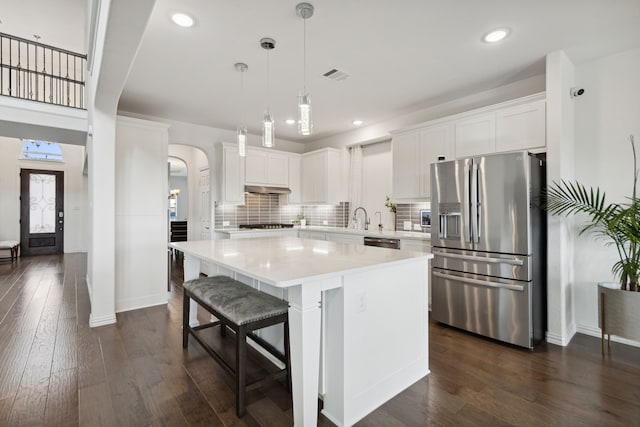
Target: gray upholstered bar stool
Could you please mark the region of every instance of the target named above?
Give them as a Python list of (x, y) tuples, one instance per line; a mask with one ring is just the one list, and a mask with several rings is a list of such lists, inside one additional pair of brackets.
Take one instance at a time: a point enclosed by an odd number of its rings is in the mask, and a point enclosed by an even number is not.
[[(246, 285), (227, 276), (219, 275), (184, 282), (183, 317), (183, 348), (187, 348), (190, 333), (216, 361), (228, 372), (235, 377), (236, 411), (239, 418), (245, 414), (245, 405), (246, 391), (256, 388), (269, 381), (286, 376), (287, 389), (291, 391), (290, 356), (288, 314), (288, 302), (282, 300)], [(247, 335), (285, 364), (285, 368), (263, 379), (248, 385), (246, 383), (246, 341)], [(233, 330), (236, 336), (235, 369), (195, 332), (200, 330), (221, 325), (221, 335), (225, 336), (227, 327)], [(280, 323), (284, 323), (284, 339), (285, 355), (281, 354), (275, 347), (255, 335), (252, 331)], [(189, 322), (190, 300), (191, 298), (219, 320), (199, 326), (190, 327)]]

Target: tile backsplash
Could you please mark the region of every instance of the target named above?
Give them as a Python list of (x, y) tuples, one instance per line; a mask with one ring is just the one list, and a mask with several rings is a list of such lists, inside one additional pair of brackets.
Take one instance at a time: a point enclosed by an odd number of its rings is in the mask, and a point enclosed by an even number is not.
[[(304, 214), (308, 225), (338, 227), (346, 227), (348, 222), (349, 202), (342, 202), (338, 205), (280, 205), (280, 196), (276, 194), (263, 194), (245, 193), (245, 205), (241, 206), (231, 205), (215, 205), (215, 229), (235, 228), (242, 224), (269, 223), (282, 223), (289, 224), (297, 218), (299, 214)], [(223, 221), (228, 221), (230, 225), (223, 227)]]
[(420, 225), (421, 222), (420, 211), (426, 209), (430, 209), (430, 202), (424, 202), (422, 203), (397, 204), (396, 215), (396, 230), (403, 231), (404, 221), (411, 221), (412, 225), (412, 231), (416, 231), (430, 233), (430, 228), (420, 228), (420, 230), (414, 230), (414, 224)]

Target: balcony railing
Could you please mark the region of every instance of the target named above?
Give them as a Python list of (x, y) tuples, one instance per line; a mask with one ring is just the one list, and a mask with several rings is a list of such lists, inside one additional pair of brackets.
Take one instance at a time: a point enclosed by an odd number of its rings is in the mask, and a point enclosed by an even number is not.
[(86, 56), (84, 55), (3, 33), (0, 33), (0, 95), (80, 109), (84, 109)]

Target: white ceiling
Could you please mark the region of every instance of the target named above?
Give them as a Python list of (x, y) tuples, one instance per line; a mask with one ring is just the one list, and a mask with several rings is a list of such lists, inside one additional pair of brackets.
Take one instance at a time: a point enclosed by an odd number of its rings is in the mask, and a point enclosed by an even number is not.
[[(303, 21), (295, 13), (296, 0), (158, 0), (120, 101), (120, 110), (233, 130), (239, 122), (245, 121), (251, 133), (260, 134), (260, 121), (268, 101), (276, 123), (276, 137), (299, 142), (311, 141), (354, 129), (352, 119), (361, 118), (367, 125), (389, 119), (407, 112), (499, 86), (544, 72), (544, 58), (547, 53), (563, 48), (575, 63), (640, 46), (640, 0), (449, 0), (311, 0), (316, 12), (307, 22), (307, 87), (312, 97), (315, 131), (310, 137), (298, 137), (294, 127), (283, 124), (283, 119), (295, 117), (297, 95), (303, 85)], [(42, 41), (77, 51), (77, 34), (84, 34), (84, 24), (79, 26), (77, 16), (85, 17), (83, 0), (22, 0), (18, 2), (4, 2), (0, 14), (0, 30), (28, 37), (37, 28)], [(511, 29), (510, 37), (495, 45), (484, 44), (480, 39), (488, 30), (505, 26)], [(198, 24), (190, 29), (179, 28), (169, 20), (172, 11), (185, 11), (194, 16)], [(266, 52), (258, 45), (262, 36), (276, 39), (276, 47), (270, 54), (270, 96), (266, 89)], [(351, 75), (346, 81), (335, 82), (321, 76), (332, 68), (337, 68)], [(235, 62), (246, 62), (250, 68), (244, 75), (244, 88), (241, 95), (239, 73), (234, 70)]]

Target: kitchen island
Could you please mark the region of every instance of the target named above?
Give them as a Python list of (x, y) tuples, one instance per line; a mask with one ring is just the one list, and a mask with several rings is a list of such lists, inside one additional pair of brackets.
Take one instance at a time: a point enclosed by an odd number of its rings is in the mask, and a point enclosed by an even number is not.
[[(433, 255), (335, 242), (283, 237), (213, 240), (170, 243), (170, 247), (184, 252), (184, 280), (199, 278), (201, 260), (214, 266), (216, 274), (224, 274), (263, 291), (277, 295), (289, 301), (294, 421), (296, 426), (315, 426), (317, 422), (317, 396), (323, 398), (323, 414), (339, 426), (350, 426), (428, 373), (428, 261)], [(277, 336), (267, 334), (264, 338), (278, 345)]]

